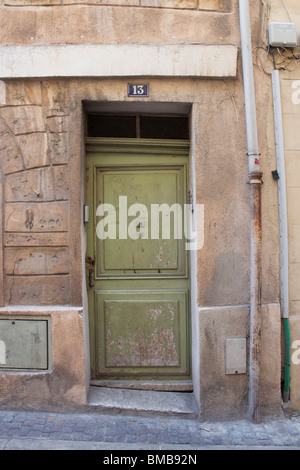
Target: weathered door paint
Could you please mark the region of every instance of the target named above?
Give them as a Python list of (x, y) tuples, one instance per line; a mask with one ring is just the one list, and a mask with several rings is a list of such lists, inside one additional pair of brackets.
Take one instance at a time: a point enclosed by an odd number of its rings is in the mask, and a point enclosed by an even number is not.
[[(87, 139), (86, 163), (86, 202), (89, 207), (90, 218), (87, 227), (87, 283), (89, 306), (92, 379), (124, 379), (128, 380), (151, 379), (186, 379), (190, 378), (189, 305), (189, 276), (188, 253), (185, 249), (183, 207), (187, 203), (188, 181), (188, 141), (155, 141), (139, 139)], [(161, 219), (157, 219), (155, 209), (163, 203), (170, 207), (174, 204), (182, 206), (182, 219), (177, 218), (179, 226), (175, 225), (172, 210), (164, 217), (165, 222), (171, 219), (171, 223), (164, 226)], [(101, 226), (112, 238), (105, 238)], [(159, 224), (150, 225), (153, 220), (160, 220)], [(170, 226), (170, 237), (167, 231)]]

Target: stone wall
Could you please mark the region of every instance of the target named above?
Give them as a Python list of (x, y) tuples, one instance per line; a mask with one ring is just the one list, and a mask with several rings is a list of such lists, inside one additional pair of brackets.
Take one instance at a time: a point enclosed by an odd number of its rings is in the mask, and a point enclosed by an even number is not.
[[(275, 67), (279, 70), (283, 128), (284, 150), (287, 197), (287, 210), (289, 265), (289, 306), (291, 346), (291, 362), (290, 405), (296, 409), (300, 410), (300, 365), (299, 356), (300, 334), (300, 292), (299, 288), (300, 280), (300, 208), (299, 204), (300, 198), (300, 140), (299, 136), (300, 116), (300, 52), (299, 47), (292, 49), (280, 48), (274, 52)], [(295, 23), (299, 45), (300, 23), (300, 17), (299, 2), (295, 0), (287, 0), (283, 3), (279, 0), (265, 1), (266, 25), (269, 21)]]
[(0, 155), (2, 167), (4, 210), (3, 216), (4, 258), (4, 304), (17, 305), (70, 304), (70, 289), (69, 226), (69, 186), (67, 116), (60, 103), (55, 103), (48, 99), (47, 89), (38, 81), (13, 81), (6, 84), (6, 106), (0, 105), (0, 124), (1, 142)]
[(300, 88), (300, 73), (296, 71), (290, 72), (282, 70), (280, 83), (282, 104), (282, 111), (284, 144), (287, 198), (288, 247), (289, 273), (289, 305), (291, 348), (291, 379), (290, 402), (294, 408), (300, 409), (300, 370), (299, 357), (300, 335), (300, 292), (299, 288), (300, 282), (300, 208), (299, 204), (300, 198), (300, 140), (299, 136), (300, 116), (300, 102), (299, 98)]
[(0, 18), (0, 45), (8, 46), (19, 45), (29, 45), (96, 44), (223, 44), (239, 44), (239, 28), (237, 4), (237, 0), (231, 2), (231, 10), (227, 11), (186, 9), (174, 8), (181, 3), (174, 0), (171, 8), (144, 7), (90, 4), (81, 3), (47, 6), (2, 6)]
[(133, 7), (131, 6), (140, 7), (165, 8), (184, 9), (203, 10), (227, 12), (231, 10), (231, 0), (4, 0), (3, 4), (6, 6), (15, 6), (19, 7), (30, 6), (60, 6), (84, 4), (87, 5), (104, 5)]

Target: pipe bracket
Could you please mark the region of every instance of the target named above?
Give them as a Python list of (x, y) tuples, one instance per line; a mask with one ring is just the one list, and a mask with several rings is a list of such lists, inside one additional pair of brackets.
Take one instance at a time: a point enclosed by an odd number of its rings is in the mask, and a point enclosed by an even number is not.
[(252, 172), (248, 175), (249, 179), (249, 183), (252, 184), (261, 184), (263, 183), (262, 179), (263, 173), (260, 171), (254, 171), (256, 172)]

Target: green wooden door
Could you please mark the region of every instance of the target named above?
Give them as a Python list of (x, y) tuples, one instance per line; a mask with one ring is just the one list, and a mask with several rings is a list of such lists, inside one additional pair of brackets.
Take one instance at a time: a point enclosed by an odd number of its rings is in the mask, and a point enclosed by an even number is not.
[(186, 379), (190, 378), (189, 277), (188, 254), (185, 248), (186, 240), (184, 234), (184, 206), (187, 202), (188, 182), (188, 143), (184, 141), (154, 141), (127, 139), (87, 139), (86, 174), (86, 200), (90, 215), (87, 227), (87, 278), (89, 309), (92, 378), (113, 380)]

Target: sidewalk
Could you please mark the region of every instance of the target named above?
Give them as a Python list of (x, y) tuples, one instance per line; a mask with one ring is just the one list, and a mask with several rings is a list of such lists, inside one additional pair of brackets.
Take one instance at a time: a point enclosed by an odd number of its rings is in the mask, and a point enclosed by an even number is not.
[(261, 424), (254, 424), (246, 420), (240, 420), (220, 422), (202, 422), (197, 419), (178, 418), (162, 416), (132, 416), (96, 413), (54, 413), (14, 411), (0, 411), (0, 450), (116, 450), (120, 451), (133, 450), (150, 450), (154, 451), (181, 450), (189, 451), (196, 450), (241, 449), (245, 450), (268, 449), (300, 450), (300, 414), (288, 416), (285, 412), (280, 418), (274, 419), (264, 418)]

